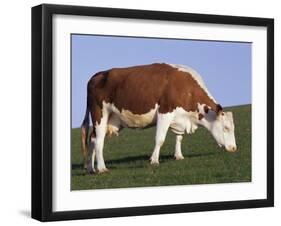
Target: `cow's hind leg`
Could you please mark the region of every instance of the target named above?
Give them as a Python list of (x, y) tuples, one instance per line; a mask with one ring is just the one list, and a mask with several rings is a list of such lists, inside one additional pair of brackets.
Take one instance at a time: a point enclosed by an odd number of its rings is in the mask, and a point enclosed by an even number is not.
[(182, 135), (176, 135), (176, 139), (175, 152), (174, 156), (176, 160), (180, 160), (184, 159), (184, 155), (183, 157), (181, 149), (181, 144), (183, 137)]
[(102, 173), (108, 171), (105, 165), (103, 156), (103, 152), (104, 140), (106, 132), (108, 120), (109, 112), (105, 105), (102, 110), (98, 105), (92, 104), (91, 109), (91, 114), (93, 125), (93, 129), (90, 140), (89, 148), (89, 152), (87, 160), (87, 168), (89, 173), (94, 172), (95, 172), (95, 160), (96, 158), (97, 168), (97, 172)]
[(159, 164), (159, 157), (160, 149), (164, 142), (166, 137), (167, 132), (171, 123), (173, 119), (174, 115), (173, 113), (167, 113), (163, 114), (161, 113), (157, 113), (157, 124), (156, 129), (155, 146), (152, 155), (150, 159), (151, 160), (151, 164)]
[(94, 129), (92, 134), (91, 134), (89, 146), (88, 151), (86, 167), (88, 172), (90, 173), (94, 173), (95, 171), (95, 165), (94, 167), (95, 159), (96, 152), (95, 149), (95, 142), (96, 138), (95, 134), (95, 130)]
[(95, 141), (95, 148), (97, 165), (97, 169), (99, 173), (103, 173), (108, 171), (108, 170), (105, 165), (103, 154), (104, 140), (106, 133), (109, 114), (108, 110), (105, 107), (102, 111), (102, 116), (100, 122), (100, 123), (95, 125), (96, 136)]

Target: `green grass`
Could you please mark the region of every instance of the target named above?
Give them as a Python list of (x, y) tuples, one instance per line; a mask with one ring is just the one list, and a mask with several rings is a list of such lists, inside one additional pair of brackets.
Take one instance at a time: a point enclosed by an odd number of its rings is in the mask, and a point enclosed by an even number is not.
[(184, 136), (182, 144), (182, 151), (185, 159), (177, 162), (173, 159), (175, 143), (175, 135), (169, 131), (164, 144), (161, 149), (160, 156), (160, 166), (150, 166), (149, 159), (154, 146), (155, 127), (143, 130), (139, 129), (125, 129), (117, 136), (110, 137), (105, 138), (104, 155), (105, 162), (107, 167), (110, 171), (104, 174), (99, 174), (89, 175), (83, 168), (80, 147), (80, 129), (72, 129), (72, 157), (71, 186), (72, 190), (133, 187), (179, 185), (220, 183), (243, 182), (251, 181), (251, 105), (235, 107), (226, 109), (232, 111), (234, 115), (236, 140), (238, 151), (234, 153), (229, 153), (218, 147), (211, 135), (206, 129), (200, 128), (193, 134)]

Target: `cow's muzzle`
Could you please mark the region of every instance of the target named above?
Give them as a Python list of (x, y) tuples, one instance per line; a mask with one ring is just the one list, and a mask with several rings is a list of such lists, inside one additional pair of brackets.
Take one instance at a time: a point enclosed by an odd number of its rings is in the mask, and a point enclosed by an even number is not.
[(226, 150), (229, 152), (235, 152), (237, 150), (237, 146), (231, 145), (227, 146), (226, 145)]

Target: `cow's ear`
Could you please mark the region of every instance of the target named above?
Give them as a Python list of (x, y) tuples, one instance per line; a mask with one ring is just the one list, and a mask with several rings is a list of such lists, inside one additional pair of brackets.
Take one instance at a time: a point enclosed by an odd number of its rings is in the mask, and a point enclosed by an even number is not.
[(209, 107), (206, 105), (204, 105), (204, 112), (207, 114), (209, 110)]
[(216, 113), (218, 117), (223, 111), (223, 109), (221, 105), (219, 104), (217, 104), (216, 109)]

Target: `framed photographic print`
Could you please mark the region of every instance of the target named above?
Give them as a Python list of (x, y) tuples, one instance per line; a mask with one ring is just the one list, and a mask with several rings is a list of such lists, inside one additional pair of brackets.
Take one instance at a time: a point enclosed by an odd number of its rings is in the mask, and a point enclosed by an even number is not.
[(32, 8), (32, 217), (41, 221), (46, 221), (158, 214), (245, 208), (268, 207), (274, 204), (274, 19), (152, 11), (43, 4)]

